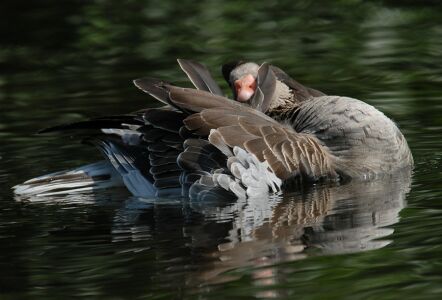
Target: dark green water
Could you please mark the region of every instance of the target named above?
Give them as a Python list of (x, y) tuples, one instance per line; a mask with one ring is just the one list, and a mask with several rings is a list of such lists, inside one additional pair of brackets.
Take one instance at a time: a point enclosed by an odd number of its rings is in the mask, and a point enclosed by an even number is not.
[[(5, 1), (0, 7), (0, 299), (247, 299), (258, 298), (307, 299), (440, 299), (442, 292), (442, 132), (442, 7), (438, 1), (296, 1), (252, 3), (244, 1), (49, 1)], [(238, 58), (273, 62), (301, 82), (327, 93), (355, 97), (374, 105), (396, 121), (409, 142), (416, 164), (411, 179), (408, 174), (380, 182), (360, 183), (332, 187), (321, 186), (261, 201), (229, 203), (194, 203), (178, 199), (135, 199), (123, 190), (54, 198), (17, 199), (11, 192), (11, 186), (38, 175), (94, 161), (100, 156), (91, 148), (55, 138), (39, 138), (32, 134), (39, 128), (99, 115), (129, 112), (156, 103), (132, 86), (131, 79), (146, 76), (159, 77), (181, 84), (187, 84), (175, 61), (177, 57), (195, 59), (208, 65), (220, 81), (219, 66), (224, 62)]]

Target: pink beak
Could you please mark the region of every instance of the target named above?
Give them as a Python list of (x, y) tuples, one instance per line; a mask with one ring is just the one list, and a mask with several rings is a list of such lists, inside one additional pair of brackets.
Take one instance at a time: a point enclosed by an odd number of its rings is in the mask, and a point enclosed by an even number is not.
[(246, 102), (251, 99), (256, 89), (256, 79), (250, 74), (248, 74), (235, 81), (234, 83), (236, 94), (236, 100), (240, 102)]

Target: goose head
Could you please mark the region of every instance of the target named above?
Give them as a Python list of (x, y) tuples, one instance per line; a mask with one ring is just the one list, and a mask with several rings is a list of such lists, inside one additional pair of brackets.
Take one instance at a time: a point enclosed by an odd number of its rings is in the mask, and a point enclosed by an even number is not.
[(240, 61), (223, 65), (222, 70), (223, 75), (233, 92), (233, 96), (236, 101), (244, 103), (254, 108), (263, 112), (267, 112), (272, 105), (273, 101), (278, 98), (277, 83), (277, 79), (270, 66), (267, 62), (260, 65), (254, 62), (246, 62)]
[(222, 70), (223, 75), (233, 92), (235, 101), (246, 103), (264, 112), (270, 113), (275, 110), (286, 110), (297, 106), (302, 102), (320, 96), (325, 95), (321, 92), (304, 86), (293, 79), (278, 67), (265, 63), (260, 65), (254, 62), (237, 61), (223, 65)]
[(258, 71), (260, 67), (259, 65), (253, 62), (246, 62), (240, 61), (223, 65), (222, 71), (225, 78), (232, 90), (234, 95), (235, 100), (242, 102), (247, 102), (252, 99), (256, 91), (258, 83)]

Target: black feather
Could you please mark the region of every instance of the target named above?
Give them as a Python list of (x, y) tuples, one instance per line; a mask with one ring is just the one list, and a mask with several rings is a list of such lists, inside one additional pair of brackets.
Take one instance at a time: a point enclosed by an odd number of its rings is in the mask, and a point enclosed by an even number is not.
[(150, 109), (145, 113), (143, 117), (144, 117), (145, 121), (157, 128), (163, 129), (174, 133), (178, 133), (180, 129), (183, 125), (183, 120), (188, 116), (181, 112), (177, 111), (161, 109)]
[(179, 178), (175, 177), (170, 177), (172, 178), (168, 178), (160, 179), (156, 180), (154, 184), (155, 187), (161, 189), (178, 187), (181, 188), (181, 184), (180, 183)]
[(201, 170), (209, 172), (214, 169), (220, 168), (221, 167), (218, 162), (210, 158), (210, 156), (201, 152), (195, 152), (185, 151), (179, 155), (177, 161), (178, 164), (182, 169), (190, 171), (195, 171)]
[(174, 172), (178, 171), (181, 172), (182, 170), (178, 165), (177, 163), (170, 163), (172, 164), (168, 164), (159, 166), (154, 166), (149, 169), (149, 172), (154, 176), (158, 174)]
[[(38, 134), (57, 133), (61, 133), (66, 132), (70, 134), (79, 135), (87, 135), (88, 131), (91, 135), (95, 130), (99, 130), (105, 128), (125, 128), (125, 124), (130, 124), (140, 126), (145, 124), (139, 120), (136, 115), (122, 115), (120, 116), (110, 116), (95, 118), (89, 120), (59, 125), (47, 128), (42, 129), (37, 132)], [(75, 131), (79, 131), (76, 134)]]

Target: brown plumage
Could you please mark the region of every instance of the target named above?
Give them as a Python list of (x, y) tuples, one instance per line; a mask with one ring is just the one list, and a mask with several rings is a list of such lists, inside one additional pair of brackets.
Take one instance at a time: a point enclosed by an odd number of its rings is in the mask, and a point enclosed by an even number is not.
[[(278, 165), (278, 171), (284, 179), (288, 176), (298, 175), (316, 180), (321, 177), (330, 178), (373, 178), (406, 167), (411, 167), (413, 163), (412, 156), (405, 139), (395, 124), (383, 114), (371, 106), (361, 101), (347, 97), (327, 96), (321, 92), (304, 86), (293, 79), (280, 69), (274, 66), (270, 66), (271, 73), (276, 79), (275, 88), (262, 88), (263, 93), (272, 100), (267, 109), (261, 110), (277, 122), (272, 128), (276, 133), (268, 136), (262, 133), (262, 124), (263, 114), (257, 110), (253, 112), (253, 117), (249, 115), (247, 119), (243, 119), (241, 127), (247, 126), (247, 131), (264, 138), (266, 144), (259, 140), (255, 142), (245, 141), (244, 148), (250, 143), (248, 150), (253, 153), (262, 161), (262, 153), (267, 153), (267, 158)], [(259, 69), (257, 64), (240, 62), (235, 64), (228, 79), (230, 84), (245, 74), (251, 74), (259, 80)], [(207, 123), (211, 123), (210, 119), (205, 118)], [(266, 69), (268, 64), (262, 64)]]
[[(171, 87), (170, 92), (170, 99), (175, 104), (186, 108), (193, 107), (200, 112), (192, 115), (184, 120), (187, 128), (203, 135), (211, 132), (221, 139), (221, 142), (231, 148), (238, 147), (242, 148), (253, 154), (261, 160), (267, 160), (271, 168), (279, 178), (285, 180), (292, 176), (302, 175), (314, 180), (324, 177), (336, 177), (337, 175), (332, 166), (332, 159), (328, 152), (314, 136), (296, 132), (293, 128), (284, 125), (270, 118), (264, 114), (250, 107), (232, 101), (226, 98), (216, 97), (207, 92)], [(201, 109), (199, 98), (206, 99), (206, 109)]]
[[(79, 179), (111, 175), (112, 179), (119, 173), (123, 182), (135, 196), (165, 195), (177, 192), (187, 195), (187, 191), (199, 199), (219, 195), (220, 190), (232, 192), (238, 196), (259, 195), (264, 191), (277, 190), (281, 183), (293, 179), (305, 181), (352, 179), (372, 179), (413, 165), (413, 158), (404, 137), (393, 122), (373, 107), (356, 99), (336, 96), (327, 96), (321, 92), (304, 86), (293, 79), (280, 69), (272, 65), (240, 62), (223, 66), (223, 74), (233, 91), (235, 100), (238, 80), (242, 78), (255, 81), (256, 85), (245, 86), (254, 93), (240, 96), (242, 103), (226, 98), (206, 67), (201, 64), (186, 60), (178, 60), (179, 64), (197, 89), (176, 87), (165, 81), (149, 78), (138, 79), (134, 81), (135, 86), (167, 105), (157, 109), (145, 109), (132, 114), (99, 118), (45, 129), (42, 133), (67, 131), (70, 135), (78, 136), (99, 148), (110, 163), (109, 169), (104, 163), (100, 165), (100, 172), (93, 172), (89, 168), (80, 170)], [(61, 181), (59, 185), (40, 187), (19, 186), (15, 189), (30, 194), (37, 190), (46, 192), (66, 188)], [(58, 178), (63, 178), (63, 174), (57, 173)]]

